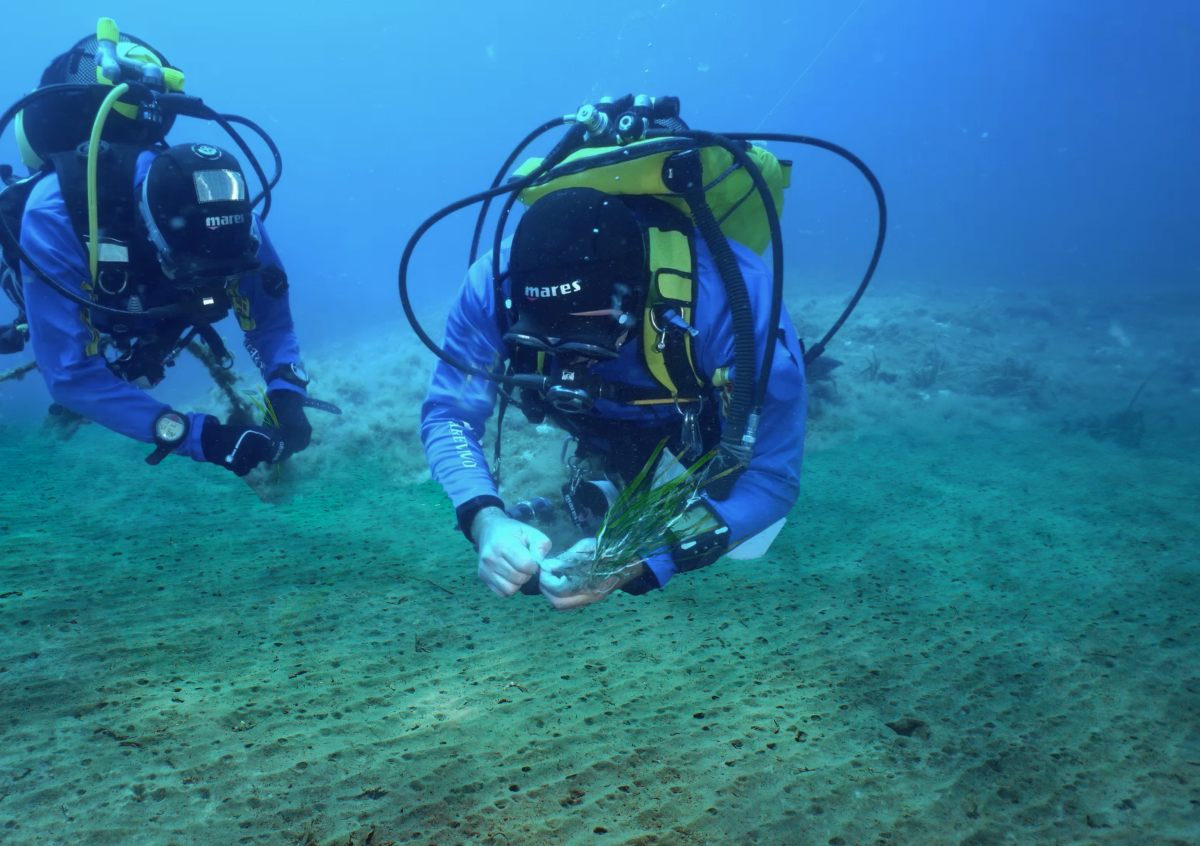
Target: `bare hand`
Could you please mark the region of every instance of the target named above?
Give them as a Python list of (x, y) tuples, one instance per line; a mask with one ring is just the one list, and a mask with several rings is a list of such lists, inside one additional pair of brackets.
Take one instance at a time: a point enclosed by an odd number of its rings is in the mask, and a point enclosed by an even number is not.
[(550, 549), (551, 541), (540, 531), (510, 517), (499, 508), (490, 507), (479, 511), (472, 524), (471, 533), (476, 542), (479, 554), (478, 573), (481, 580), (499, 596), (509, 596), (516, 592), (538, 572), (540, 563)]
[(639, 564), (630, 568), (619, 576), (614, 576), (600, 584), (586, 584), (577, 576), (571, 574), (578, 558), (589, 557), (595, 552), (595, 538), (584, 538), (559, 556), (543, 559), (539, 581), (541, 592), (556, 609), (563, 610), (582, 607), (604, 599), (619, 587), (642, 573), (645, 565)]

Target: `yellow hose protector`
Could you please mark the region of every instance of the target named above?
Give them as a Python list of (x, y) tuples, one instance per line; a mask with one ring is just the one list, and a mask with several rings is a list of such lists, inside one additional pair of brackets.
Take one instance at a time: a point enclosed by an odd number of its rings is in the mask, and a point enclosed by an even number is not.
[(88, 146), (87, 173), (88, 256), (90, 277), (93, 285), (97, 283), (98, 269), (99, 239), (97, 184), (98, 162), (102, 135), (105, 123), (117, 100), (129, 90), (128, 84), (122, 84), (115, 87), (105, 98), (98, 110), (93, 124)]
[(185, 83), (185, 74), (181, 71), (177, 69), (164, 66), (163, 71), (164, 84), (167, 91), (176, 93), (183, 92)]
[[(690, 216), (691, 212), (686, 201), (668, 189), (662, 179), (663, 164), (676, 150), (654, 151), (655, 139), (619, 147), (585, 148), (572, 154), (550, 172), (550, 179), (524, 190), (519, 198), (529, 205), (546, 194), (569, 187), (586, 187), (616, 195), (650, 195), (664, 200)], [(763, 254), (770, 242), (770, 230), (766, 213), (750, 175), (734, 161), (732, 154), (724, 148), (716, 145), (699, 148), (706, 198), (726, 237)], [(751, 145), (745, 151), (766, 181), (778, 214), (782, 214), (783, 192), (790, 184), (790, 163), (781, 161), (763, 147)], [(541, 158), (532, 158), (523, 163), (515, 173), (518, 178), (531, 172), (542, 162)], [(595, 167), (586, 166), (589, 159), (596, 159)]]
[[(149, 48), (135, 41), (121, 41), (119, 28), (114, 20), (108, 17), (102, 17), (97, 20), (96, 31), (97, 43), (110, 42), (114, 50), (119, 64), (130, 64), (136, 62), (161, 68), (164, 90), (177, 93), (183, 91), (185, 79), (183, 72), (175, 68), (164, 67), (158, 56)], [(119, 103), (114, 106), (118, 113), (131, 120), (138, 120), (138, 108), (132, 104)], [(117, 80), (108, 78), (99, 64), (96, 69), (96, 82), (103, 85), (113, 85)]]
[(111, 41), (114, 45), (120, 41), (120, 35), (119, 28), (113, 19), (109, 17), (100, 17), (97, 22), (96, 31), (96, 37), (98, 41)]

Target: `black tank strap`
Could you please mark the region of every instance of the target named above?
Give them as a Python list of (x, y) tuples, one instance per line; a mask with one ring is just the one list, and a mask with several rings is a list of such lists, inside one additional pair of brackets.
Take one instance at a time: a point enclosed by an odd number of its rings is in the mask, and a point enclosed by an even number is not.
[[(137, 205), (133, 189), (133, 181), (138, 158), (143, 149), (137, 146), (103, 143), (98, 161), (96, 194), (99, 199), (98, 207), (99, 233), (103, 237), (125, 242), (132, 241), (136, 235)], [(87, 238), (88, 223), (87, 158), (85, 145), (77, 150), (47, 155), (47, 159), (58, 177), (72, 226), (82, 237)]]
[(0, 215), (6, 234), (0, 242), (0, 271), (4, 276), (4, 291), (21, 308), (24, 295), (19, 286), (19, 256), (13, 242), (19, 242), (22, 219), (29, 195), (34, 187), (49, 171), (39, 171), (23, 179), (15, 179), (10, 166), (4, 165), (0, 167), (0, 180), (4, 181), (0, 193)]

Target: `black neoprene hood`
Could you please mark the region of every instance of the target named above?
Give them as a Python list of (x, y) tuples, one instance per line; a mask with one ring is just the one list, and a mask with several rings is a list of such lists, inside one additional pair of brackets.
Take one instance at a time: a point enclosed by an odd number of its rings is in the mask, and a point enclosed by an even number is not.
[(513, 240), (510, 261), (511, 296), (518, 319), (508, 332), (511, 338), (534, 338), (552, 347), (563, 340), (615, 351), (617, 338), (629, 327), (618, 319), (633, 308), (646, 288), (647, 258), (643, 230), (633, 212), (617, 197), (584, 187), (555, 191), (532, 204), (519, 222)]

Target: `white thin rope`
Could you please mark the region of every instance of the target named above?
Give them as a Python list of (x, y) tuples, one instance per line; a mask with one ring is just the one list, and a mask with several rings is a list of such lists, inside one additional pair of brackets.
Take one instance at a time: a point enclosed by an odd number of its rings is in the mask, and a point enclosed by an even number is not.
[(867, 0), (861, 0), (842, 22), (809, 63), (793, 81), (785, 91), (754, 128), (757, 131), (789, 96), (799, 83), (812, 69), (862, 7)]

